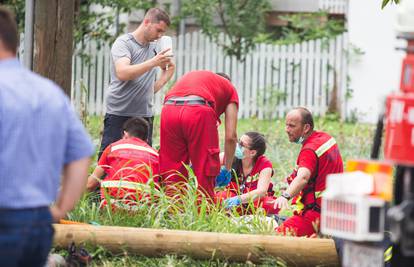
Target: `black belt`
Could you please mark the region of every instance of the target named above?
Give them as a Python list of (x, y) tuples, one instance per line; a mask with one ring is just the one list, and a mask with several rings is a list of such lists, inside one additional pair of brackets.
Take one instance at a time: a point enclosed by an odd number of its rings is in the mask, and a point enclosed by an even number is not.
[(164, 104), (167, 105), (206, 105), (212, 107), (212, 105), (206, 100), (199, 99), (195, 99), (191, 100), (192, 99), (186, 100), (180, 100), (168, 99), (170, 100), (166, 100)]
[(321, 209), (319, 205), (316, 203), (311, 203), (313, 204), (309, 204), (305, 206), (304, 211), (311, 210), (313, 210), (319, 213), (321, 213)]

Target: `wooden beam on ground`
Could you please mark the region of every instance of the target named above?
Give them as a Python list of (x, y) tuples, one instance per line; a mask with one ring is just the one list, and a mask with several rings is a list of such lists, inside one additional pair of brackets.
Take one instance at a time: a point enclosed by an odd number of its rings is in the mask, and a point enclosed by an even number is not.
[(71, 87), (72, 59), (73, 47), (73, 34), (74, 12), (74, 0), (36, 0), (34, 12), (34, 51), (33, 70), (41, 75), (46, 77), (54, 81), (63, 88), (66, 94), (70, 97)]
[(234, 234), (223, 233), (156, 229), (107, 226), (75, 225), (69, 225), (55, 224), (54, 246), (65, 248), (73, 241), (77, 244), (86, 244), (98, 245), (116, 253), (126, 251), (131, 254), (150, 256), (163, 256), (167, 254), (187, 255), (194, 258), (205, 259), (218, 258), (241, 262), (260, 262), (261, 258), (270, 256), (275, 258), (284, 260), (288, 266), (339, 266), (339, 263), (333, 240), (329, 239), (321, 239), (260, 235)]

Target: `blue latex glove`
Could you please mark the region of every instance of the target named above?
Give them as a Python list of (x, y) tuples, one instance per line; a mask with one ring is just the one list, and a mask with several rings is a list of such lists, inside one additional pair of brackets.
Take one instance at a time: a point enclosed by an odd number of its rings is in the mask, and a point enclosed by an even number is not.
[(239, 196), (235, 196), (230, 198), (225, 199), (224, 204), (225, 208), (227, 209), (231, 209), (233, 207), (237, 206), (241, 204), (241, 198)]
[(231, 179), (231, 171), (226, 169), (224, 166), (222, 166), (219, 174), (216, 178), (216, 186), (219, 187), (226, 186), (230, 183)]

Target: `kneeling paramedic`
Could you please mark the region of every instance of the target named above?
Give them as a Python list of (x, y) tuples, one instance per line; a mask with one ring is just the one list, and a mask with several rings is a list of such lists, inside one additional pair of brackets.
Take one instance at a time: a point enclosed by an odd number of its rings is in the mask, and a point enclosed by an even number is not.
[[(135, 117), (127, 120), (124, 124), (123, 138), (120, 140), (109, 145), (104, 151), (92, 175), (88, 178), (87, 189), (90, 191), (94, 190), (100, 183), (101, 191), (102, 206), (106, 205), (109, 199), (113, 207), (117, 207), (131, 209), (144, 197), (149, 199), (149, 193), (151, 189), (157, 189), (159, 170), (158, 152), (142, 140), (147, 140), (148, 132), (148, 123), (144, 118)], [(106, 172), (107, 175), (103, 181), (99, 181)]]
[(289, 186), (275, 202), (274, 208), (284, 209), (288, 207), (290, 198), (293, 198), (291, 203), (296, 205), (296, 209), (293, 216), (289, 218), (280, 226), (275, 230), (278, 232), (292, 234), (296, 236), (310, 236), (318, 232), (319, 226), (321, 207), (321, 194), (325, 190), (326, 176), (332, 173), (339, 173), (343, 172), (343, 162), (337, 145), (335, 139), (326, 133), (319, 131), (314, 131), (314, 125), (312, 116), (309, 110), (301, 106), (290, 111), (286, 117), (286, 132), (290, 141), (302, 145), (296, 164), (297, 165), (293, 172), (287, 179)]

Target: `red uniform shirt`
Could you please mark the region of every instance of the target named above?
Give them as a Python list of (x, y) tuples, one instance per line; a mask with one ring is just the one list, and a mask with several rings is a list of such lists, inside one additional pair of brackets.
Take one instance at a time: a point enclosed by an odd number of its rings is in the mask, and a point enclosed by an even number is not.
[(165, 100), (167, 100), (173, 96), (181, 96), (196, 95), (201, 97), (211, 103), (218, 117), (224, 112), (228, 104), (232, 102), (238, 105), (239, 101), (237, 92), (232, 83), (223, 77), (209, 71), (194, 71), (186, 74), (180, 79), (176, 83), (170, 91), (166, 94)]
[[(239, 182), (241, 187), (240, 190), (242, 194), (253, 190), (257, 189), (257, 186), (259, 179), (260, 172), (266, 168), (273, 168), (271, 161), (267, 159), (264, 155), (261, 155), (257, 160), (250, 173), (245, 177), (243, 177), (242, 173), (242, 169), (236, 170), (237, 175), (238, 174), (239, 178)], [(268, 189), (268, 195), (272, 195), (274, 194), (273, 189), (273, 185), (274, 184), (270, 183)], [(273, 175), (273, 170), (272, 172), (272, 177)]]
[(325, 190), (326, 186), (326, 175), (333, 173), (339, 173), (343, 172), (343, 162), (337, 145), (334, 139), (329, 135), (323, 132), (314, 131), (304, 142), (301, 150), (297, 159), (297, 166), (292, 174), (288, 178), (289, 184), (296, 177), (298, 168), (303, 167), (309, 169), (311, 173), (311, 177), (308, 183), (301, 192), (300, 196), (302, 197), (301, 202), (305, 205), (311, 204), (315, 202), (314, 200), (316, 197), (316, 202), (320, 208), (321, 200), (318, 194)]
[(138, 138), (133, 137), (128, 139), (122, 139), (108, 146), (104, 151), (98, 163), (105, 171), (108, 174), (104, 181), (113, 180), (120, 180), (141, 183), (146, 183), (151, 174), (155, 181), (159, 174), (159, 166), (158, 153), (145, 142)]

